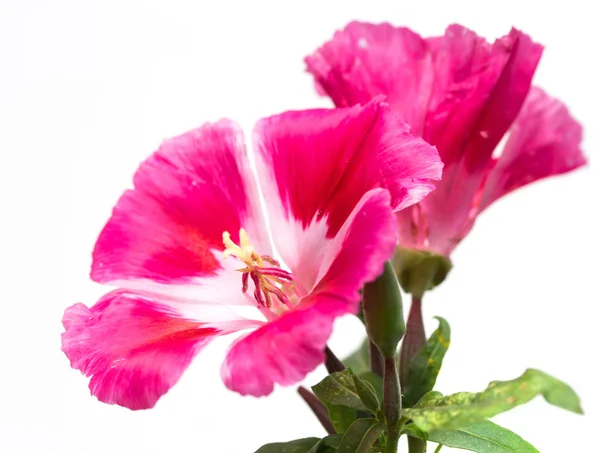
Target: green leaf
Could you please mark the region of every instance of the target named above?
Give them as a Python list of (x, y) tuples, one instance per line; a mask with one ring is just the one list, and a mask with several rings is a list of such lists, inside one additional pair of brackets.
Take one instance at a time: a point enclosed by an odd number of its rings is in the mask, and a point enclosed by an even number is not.
[(361, 400), (365, 405), (373, 414), (377, 414), (379, 407), (379, 401), (374, 388), (368, 381), (361, 379), (354, 374), (353, 380)]
[(319, 383), (312, 387), (313, 391), (322, 401), (336, 405), (346, 406), (358, 410), (366, 411), (368, 409), (361, 399), (355, 384), (352, 371), (349, 368), (343, 371), (330, 374)]
[(335, 453), (340, 443), (343, 436), (340, 434), (334, 434), (326, 437), (322, 439), (310, 449), (307, 453)]
[(325, 406), (327, 407), (330, 419), (337, 433), (344, 433), (354, 421), (358, 418), (358, 414), (356, 410), (346, 406), (341, 406), (335, 405), (324, 401)]
[(432, 431), (429, 435), (429, 440), (435, 442), (451, 447), (481, 453), (540, 453), (537, 449), (519, 436), (511, 431), (495, 424), (489, 421), (485, 421), (467, 427), (456, 430), (448, 431)]
[(406, 434), (412, 437), (414, 437), (422, 440), (427, 441), (428, 437), (428, 433), (422, 431), (413, 423), (409, 423), (404, 425), (403, 425), (401, 429), (401, 434)]
[(293, 441), (280, 443), (275, 443), (267, 444), (259, 448), (255, 453), (308, 453), (315, 444), (321, 440), (318, 438), (310, 437), (312, 438), (308, 438), (298, 439)]
[(371, 371), (367, 371), (357, 375), (363, 380), (369, 382), (375, 391), (375, 393), (381, 402), (383, 398), (383, 381), (382, 377)]
[(479, 393), (462, 392), (447, 396), (443, 396), (438, 392), (430, 392), (423, 397), (414, 408), (403, 410), (403, 416), (411, 418), (420, 429), (427, 432), (434, 430), (449, 430), (461, 428), (485, 420), (529, 401), (540, 394), (551, 404), (578, 413), (582, 413), (578, 397), (568, 385), (538, 370), (529, 369), (520, 377), (510, 381), (497, 381), (490, 383), (487, 389)]
[(349, 356), (342, 360), (343, 364), (348, 368), (351, 368), (354, 373), (358, 375), (362, 373), (370, 370), (370, 344), (368, 338), (366, 338), (361, 345), (358, 350), (357, 350)]
[(450, 327), (447, 321), (440, 317), (435, 317), (439, 322), (439, 327), (431, 336), (425, 345), (419, 350), (411, 361), (410, 366), (407, 383), (403, 390), (405, 407), (411, 407), (415, 405), (422, 396), (433, 389), (445, 355), (448, 349), (450, 342)]
[(362, 418), (357, 420), (352, 424), (344, 435), (337, 450), (337, 453), (367, 453), (380, 436), (384, 431), (384, 425), (374, 418)]

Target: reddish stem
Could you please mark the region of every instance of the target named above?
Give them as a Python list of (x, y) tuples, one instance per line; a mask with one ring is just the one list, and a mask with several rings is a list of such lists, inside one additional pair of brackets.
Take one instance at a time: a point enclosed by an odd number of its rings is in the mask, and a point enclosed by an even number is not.
[(402, 388), (406, 387), (407, 383), (410, 363), (416, 353), (426, 343), (426, 337), (422, 312), (422, 303), (421, 299), (413, 295), (412, 302), (407, 324), (407, 329), (402, 344), (400, 355), (400, 378)]

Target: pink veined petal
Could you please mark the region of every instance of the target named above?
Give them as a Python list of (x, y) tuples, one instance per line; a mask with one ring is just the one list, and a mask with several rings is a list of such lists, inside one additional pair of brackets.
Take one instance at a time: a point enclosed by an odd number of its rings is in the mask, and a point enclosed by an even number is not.
[(335, 318), (342, 315), (357, 312), (360, 298), (359, 291), (365, 283), (374, 279), (382, 272), (384, 262), (392, 256), (396, 242), (394, 217), (389, 206), (390, 196), (386, 190), (374, 189), (365, 194), (335, 237), (326, 241), (326, 250), (317, 285), (311, 293), (299, 302), (298, 306), (250, 334), (237, 340), (231, 348), (222, 367), (222, 376), (227, 387), (244, 395), (264, 396), (272, 392), (275, 383), (282, 385), (291, 385), (303, 379), (305, 375), (323, 362), (325, 345), (330, 335)]
[(391, 195), (391, 205), (395, 211), (400, 211), (421, 201), (436, 187), (433, 181), (441, 179), (443, 164), (436, 149), (420, 138), (410, 134), (407, 125), (399, 120), (395, 115), (388, 113), (384, 118), (384, 125), (381, 140), (386, 146), (385, 151), (379, 154), (383, 182), (383, 186), (388, 189)]
[(242, 132), (236, 124), (226, 119), (213, 124), (209, 124), (164, 142), (158, 150), (140, 166), (134, 178), (134, 189), (124, 193), (114, 209), (112, 216), (100, 235), (93, 253), (92, 279), (103, 284), (143, 279), (161, 283), (193, 283), (195, 278), (206, 278), (216, 276), (223, 267), (218, 258), (223, 249), (222, 232), (228, 231), (237, 243), (239, 228), (244, 227), (255, 245), (265, 254), (270, 254), (270, 245), (262, 218), (254, 179), (249, 166)]
[(424, 248), (448, 254), (473, 224), (470, 216), (472, 204), (488, 168), (492, 152), (518, 113), (527, 92), (542, 49), (527, 36), (516, 30), (493, 44), (489, 44), (470, 30), (458, 25), (451, 25), (442, 37), (423, 39), (406, 28), (396, 28), (387, 23), (378, 25), (353, 22), (306, 60), (308, 69), (338, 107), (365, 101), (374, 96), (385, 95), (393, 111), (410, 124), (412, 130), (437, 147), (445, 167), (443, 180), (436, 184), (437, 189), (421, 203), (397, 214), (401, 242), (408, 247)]
[(509, 134), (509, 138), (500, 157), (495, 160), (484, 186), (479, 211), (483, 210), (498, 198), (522, 186), (543, 178), (567, 172), (586, 164), (586, 159), (581, 150), (582, 127), (569, 113), (565, 105), (548, 95), (539, 88), (532, 87), (526, 101)]
[(164, 282), (143, 278), (126, 279), (109, 281), (111, 285), (136, 292), (142, 292), (161, 299), (176, 300), (179, 305), (185, 304), (187, 312), (193, 317), (201, 316), (207, 310), (215, 309), (214, 305), (225, 306), (250, 306), (256, 309), (256, 301), (250, 295), (254, 290), (254, 283), (250, 280), (248, 290), (245, 294), (242, 290), (242, 274), (238, 271), (241, 265), (240, 261), (230, 257), (226, 259), (220, 251), (211, 250), (218, 267), (211, 275)]
[[(453, 94), (462, 87), (461, 72), (465, 70), (465, 64), (472, 72), (468, 87), (469, 95), (453, 102), (452, 112), (447, 112), (447, 107), (442, 104), (436, 108), (435, 116), (445, 114), (450, 117), (440, 131), (440, 125), (427, 122), (427, 126), (438, 130), (425, 132), (425, 139), (439, 147), (443, 161), (448, 165), (459, 160), (463, 162), (464, 172), (480, 174), (486, 170), (493, 151), (519, 112), (531, 85), (531, 81), (542, 53), (542, 46), (532, 41), (530, 37), (515, 29), (511, 30), (510, 34), (498, 40), (491, 46), (471, 32), (459, 26), (450, 26), (443, 40), (434, 40), (439, 48), (433, 52), (439, 57), (436, 66), (445, 54), (450, 53), (455, 60), (450, 63), (448, 76), (451, 81), (448, 91)], [(469, 47), (459, 35), (468, 36), (473, 35), (470, 39), (472, 52), (465, 52)]]
[(447, 166), (459, 161), (464, 155), (465, 148), (474, 135), (480, 138), (479, 130), (473, 130), (486, 108), (508, 62), (513, 48), (510, 39), (506, 37), (491, 44), (470, 30), (458, 25), (450, 25), (442, 37), (427, 38), (427, 43), (433, 58), (431, 69), (435, 74), (429, 95), (428, 111), (423, 124), (423, 137), (438, 146), (441, 157)]
[(221, 369), (221, 374), (226, 387), (243, 395), (264, 396), (272, 393), (275, 383), (286, 386), (299, 382), (311, 371), (323, 362), (325, 345), (331, 333), (333, 322), (336, 317), (348, 313), (349, 305), (344, 301), (325, 295), (318, 299), (318, 304), (302, 309), (294, 309), (255, 331), (236, 340), (230, 349)]
[(335, 236), (363, 195), (371, 189), (383, 186), (391, 191), (393, 208), (400, 209), (423, 198), (433, 187), (429, 180), (440, 177), (442, 165), (434, 148), (409, 134), (407, 126), (391, 116), (387, 107), (376, 100), (363, 106), (358, 105), (350, 108), (312, 110), (299, 112), (288, 112), (262, 120), (257, 124), (254, 136), (256, 146), (259, 178), (266, 200), (276, 248), (301, 284), (308, 290), (314, 285), (327, 239)]
[(349, 218), (335, 237), (329, 244), (317, 278), (317, 282), (312, 294), (334, 294), (338, 297), (347, 299), (355, 310), (359, 301), (359, 290), (368, 282), (375, 280), (383, 271), (384, 263), (392, 257), (397, 242), (395, 218), (392, 212), (385, 207), (389, 205), (389, 192), (382, 189), (373, 189), (364, 195)]
[(341, 107), (367, 102), (377, 95), (386, 95), (393, 111), (399, 114), (410, 126), (414, 134), (421, 135), (434, 75), (430, 53), (426, 41), (417, 34), (404, 27), (396, 28), (388, 23), (376, 24), (351, 22), (341, 31), (336, 32), (334, 38), (305, 59), (307, 70), (314, 76), (317, 86), (331, 97), (336, 106)]
[(490, 45), (473, 33), (459, 26), (450, 26), (444, 37), (429, 40), (438, 74), (432, 93), (424, 131), (424, 138), (437, 146), (445, 164), (444, 179), (436, 184), (436, 190), (418, 206), (399, 213), (398, 218), (401, 243), (408, 247), (425, 248), (447, 256), (472, 227), (474, 220), (473, 202), (488, 171), (493, 150), (517, 115), (524, 101), (542, 50), (541, 46), (535, 43), (526, 35), (513, 29), (509, 35)]
[(91, 309), (79, 303), (66, 310), (63, 319), (65, 331), (62, 335), (62, 349), (70, 360), (72, 367), (91, 377), (89, 389), (100, 401), (110, 404), (117, 404), (134, 410), (151, 408), (178, 380), (195, 355), (215, 337), (258, 324), (254, 321), (233, 318), (214, 323), (203, 323), (185, 317), (168, 305), (153, 301), (141, 294), (117, 290), (105, 295)]
[[(339, 107), (366, 102), (378, 95), (385, 95), (393, 112), (410, 125), (412, 131), (437, 147), (446, 165), (461, 159), (467, 146), (482, 147), (491, 152), (516, 115), (529, 88), (530, 81), (540, 56), (542, 48), (521, 32), (513, 29), (509, 35), (491, 44), (461, 25), (450, 25), (442, 37), (424, 39), (407, 28), (393, 26), (387, 23), (375, 24), (352, 22), (314, 53), (306, 59), (308, 70)], [(469, 163), (476, 165), (481, 153), (470, 153)]]

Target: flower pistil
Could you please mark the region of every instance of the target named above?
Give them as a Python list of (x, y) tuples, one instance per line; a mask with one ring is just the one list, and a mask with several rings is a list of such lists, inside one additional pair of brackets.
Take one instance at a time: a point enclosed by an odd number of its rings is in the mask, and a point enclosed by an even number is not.
[(284, 306), (291, 309), (294, 305), (288, 296), (303, 296), (295, 282), (291, 273), (282, 269), (278, 261), (267, 255), (259, 255), (254, 249), (244, 228), (239, 231), (240, 244), (234, 244), (228, 231), (223, 232), (223, 242), (225, 246), (223, 257), (234, 256), (243, 262), (246, 266), (236, 270), (242, 273), (242, 292), (247, 292), (249, 279), (251, 278), (255, 286), (254, 296), (259, 306), (269, 309), (275, 308), (273, 304), (275, 300)]

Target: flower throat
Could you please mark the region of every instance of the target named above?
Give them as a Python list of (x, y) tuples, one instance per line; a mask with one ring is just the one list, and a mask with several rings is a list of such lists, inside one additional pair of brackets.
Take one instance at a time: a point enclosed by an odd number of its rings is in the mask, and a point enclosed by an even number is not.
[(270, 310), (278, 305), (290, 308), (294, 305), (289, 298), (294, 296), (303, 297), (295, 282), (291, 273), (282, 269), (278, 261), (267, 255), (259, 255), (254, 249), (244, 228), (241, 228), (239, 232), (240, 245), (234, 243), (229, 232), (223, 232), (223, 241), (225, 248), (223, 252), (223, 257), (234, 256), (243, 262), (246, 266), (236, 270), (242, 273), (242, 290), (245, 294), (248, 290), (249, 279), (253, 280), (255, 287), (254, 296), (259, 306)]

